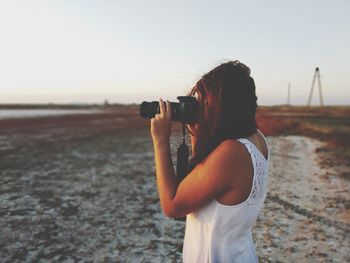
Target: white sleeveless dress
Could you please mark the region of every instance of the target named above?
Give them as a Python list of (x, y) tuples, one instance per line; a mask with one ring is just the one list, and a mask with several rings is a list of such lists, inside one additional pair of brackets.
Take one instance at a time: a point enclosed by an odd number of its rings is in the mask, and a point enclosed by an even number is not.
[(187, 215), (186, 220), (186, 226), (183, 250), (183, 259), (184, 263), (204, 263), (253, 262), (258, 262), (258, 259), (253, 241), (251, 232), (265, 199), (267, 193), (268, 175), (268, 163), (269, 157), (266, 159), (254, 144), (246, 139), (242, 138), (237, 140), (245, 145), (251, 157), (254, 169), (253, 184), (248, 198), (240, 204), (230, 206), (221, 204), (215, 199), (197, 211)]

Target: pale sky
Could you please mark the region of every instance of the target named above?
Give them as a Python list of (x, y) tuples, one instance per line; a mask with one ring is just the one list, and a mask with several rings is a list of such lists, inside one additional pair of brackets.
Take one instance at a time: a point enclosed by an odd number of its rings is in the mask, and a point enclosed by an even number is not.
[[(350, 0), (322, 1), (318, 0), (298, 1), (263, 0), (249, 1), (208, 1), (178, 0), (140, 1), (44, 0), (0, 0), (0, 103), (47, 103), (102, 102), (105, 98), (112, 102), (140, 102), (144, 100), (156, 100), (160, 97), (172, 100), (188, 91), (202, 75), (217, 65), (228, 60), (239, 60), (249, 66), (255, 80), (259, 104), (286, 104), (288, 83), (291, 82), (291, 104), (306, 104), (316, 66), (320, 69), (325, 104), (350, 104)], [(313, 96), (313, 104), (319, 104), (318, 90), (316, 85)]]

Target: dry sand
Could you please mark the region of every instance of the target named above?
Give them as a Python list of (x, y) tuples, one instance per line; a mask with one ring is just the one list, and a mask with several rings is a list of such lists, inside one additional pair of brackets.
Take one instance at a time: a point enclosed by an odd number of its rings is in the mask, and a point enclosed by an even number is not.
[(316, 149), (324, 144), (317, 140), (299, 136), (268, 137), (271, 157), (270, 167), (269, 192), (263, 209), (258, 219), (254, 232), (254, 237), (261, 262), (349, 262), (350, 235), (349, 210), (349, 198), (350, 182), (338, 176), (342, 172), (349, 171), (347, 167), (320, 169), (320, 163), (326, 157), (316, 153)]
[[(0, 121), (0, 262), (181, 262), (181, 255), (184, 223), (165, 218), (160, 210), (154, 175), (153, 149), (149, 133), (135, 115), (107, 115), (73, 116), (66, 118), (40, 118), (31, 120)], [(349, 198), (350, 182), (338, 175), (349, 167), (340, 167), (321, 169), (319, 162), (332, 156), (321, 156), (328, 153), (317, 153), (316, 148), (322, 145), (320, 141), (300, 136), (268, 137), (270, 148), (270, 170), (269, 193), (253, 233), (260, 262), (350, 262), (349, 251), (350, 245)], [(174, 152), (180, 138), (176, 136), (171, 139)]]

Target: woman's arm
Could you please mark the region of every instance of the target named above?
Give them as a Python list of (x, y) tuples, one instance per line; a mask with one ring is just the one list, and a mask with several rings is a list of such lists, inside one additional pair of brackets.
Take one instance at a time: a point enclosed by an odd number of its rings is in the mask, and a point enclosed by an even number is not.
[(161, 206), (165, 214), (168, 215), (171, 208), (172, 202), (176, 194), (179, 182), (178, 177), (175, 176), (175, 174), (171, 158), (171, 154), (169, 141), (167, 142), (154, 142), (154, 146), (156, 167), (156, 172), (157, 184), (160, 198)]
[(157, 184), (160, 198), (161, 206), (166, 215), (170, 209), (171, 203), (176, 193), (179, 181), (175, 174), (171, 157), (170, 143), (171, 123), (171, 108), (169, 100), (166, 103), (166, 109), (163, 102), (160, 98), (159, 104), (160, 106), (160, 114), (158, 114), (153, 118), (151, 120), (151, 131), (153, 140), (155, 156)]
[(165, 108), (164, 103), (160, 99), (160, 114), (157, 114), (151, 121), (151, 131), (154, 145), (155, 155), (157, 184), (162, 208), (164, 212), (167, 216), (176, 218), (181, 217), (203, 206), (210, 201), (229, 190), (234, 190), (232, 183), (236, 177), (244, 173), (244, 167), (249, 166), (249, 159), (245, 153), (244, 146), (233, 140), (228, 140), (221, 143), (207, 158), (202, 164), (198, 165), (180, 182), (175, 175), (171, 159), (170, 145), (171, 117), (171, 109), (168, 100)]

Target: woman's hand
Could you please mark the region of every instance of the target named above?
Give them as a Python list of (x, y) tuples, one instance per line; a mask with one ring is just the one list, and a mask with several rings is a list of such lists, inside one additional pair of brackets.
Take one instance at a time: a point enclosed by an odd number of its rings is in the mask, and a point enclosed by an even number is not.
[(166, 107), (164, 102), (163, 102), (161, 98), (159, 101), (160, 113), (155, 115), (155, 117), (151, 119), (151, 132), (154, 144), (169, 142), (170, 138), (171, 130), (171, 105), (169, 101), (166, 101)]

